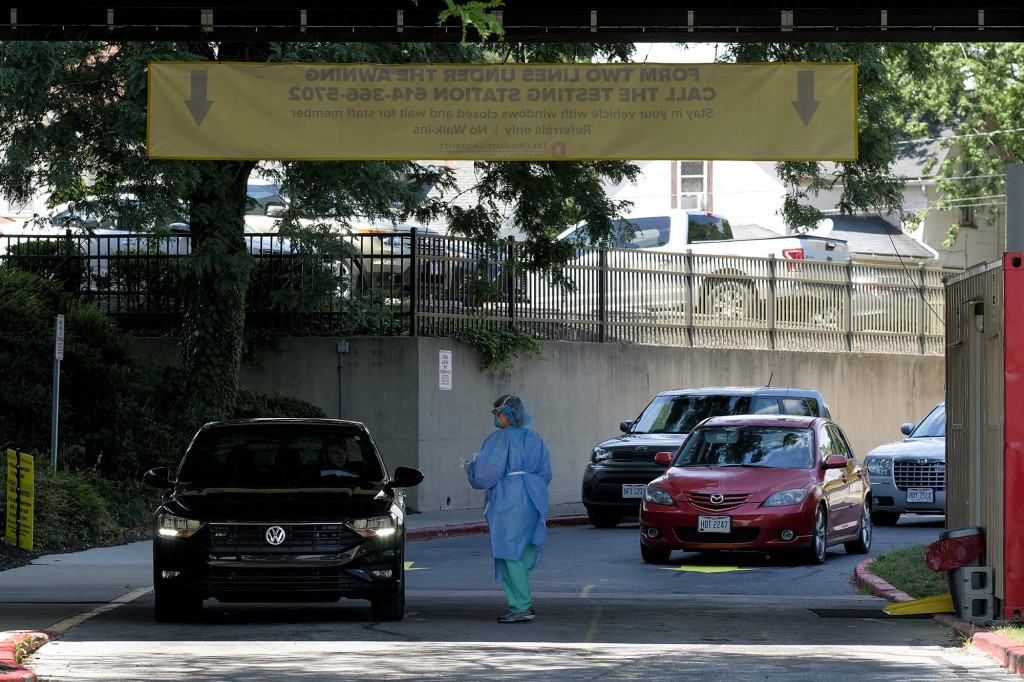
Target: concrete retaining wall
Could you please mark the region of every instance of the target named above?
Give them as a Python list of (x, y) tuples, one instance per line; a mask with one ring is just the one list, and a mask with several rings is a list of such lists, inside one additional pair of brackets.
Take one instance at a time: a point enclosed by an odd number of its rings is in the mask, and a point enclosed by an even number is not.
[[(919, 420), (944, 397), (944, 357), (931, 356), (708, 349), (560, 342), (542, 343), (543, 359), (521, 356), (509, 377), (501, 379), (479, 370), (480, 358), (474, 348), (447, 338), (359, 337), (348, 339), (349, 354), (338, 354), (339, 339), (309, 338), (282, 339), (277, 350), (262, 353), (257, 364), (243, 366), (241, 382), (257, 389), (290, 393), (321, 406), (330, 415), (365, 422), (390, 466), (411, 465), (425, 472), (424, 484), (410, 491), (409, 504), (420, 511), (482, 507), (482, 493), (469, 488), (458, 459), (474, 453), (493, 428), (490, 411), (492, 400), (503, 393), (519, 394), (534, 414), (534, 425), (551, 450), (554, 479), (550, 487), (552, 503), (579, 502), (582, 473), (594, 444), (619, 434), (618, 422), (635, 417), (657, 391), (676, 388), (761, 385), (788, 386), (820, 389), (860, 459), (874, 446), (902, 438), (900, 424)], [(134, 348), (139, 357), (178, 364), (175, 339), (138, 339)], [(439, 351), (452, 351), (452, 390), (439, 389)]]

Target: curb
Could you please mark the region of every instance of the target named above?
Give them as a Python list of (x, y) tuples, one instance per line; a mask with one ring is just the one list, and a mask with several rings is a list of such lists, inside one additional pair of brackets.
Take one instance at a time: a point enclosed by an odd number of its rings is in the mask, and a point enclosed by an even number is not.
[[(1024, 674), (1024, 644), (1004, 636), (996, 634), (983, 627), (963, 621), (955, 615), (941, 613), (932, 615), (933, 620), (942, 625), (953, 629), (970, 641), (972, 646), (995, 659), (1010, 671), (1019, 674)], [(867, 568), (873, 560), (869, 559), (857, 564), (854, 574), (854, 583), (859, 587), (873, 586), (875, 596), (882, 597), (891, 602), (900, 602), (909, 601), (913, 598), (881, 579), (868, 572)]]
[(26, 631), (13, 634), (6, 639), (0, 642), (0, 682), (36, 682), (37, 676), (17, 663), (18, 655), (25, 656), (33, 653), (40, 647), (53, 639), (49, 633)]

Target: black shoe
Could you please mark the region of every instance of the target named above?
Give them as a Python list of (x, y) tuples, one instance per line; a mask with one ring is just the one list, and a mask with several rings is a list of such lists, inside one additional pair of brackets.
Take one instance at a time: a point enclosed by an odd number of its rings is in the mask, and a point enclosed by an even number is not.
[(532, 606), (528, 609), (520, 612), (511, 611), (496, 620), (500, 623), (522, 623), (532, 621), (535, 617), (535, 612)]

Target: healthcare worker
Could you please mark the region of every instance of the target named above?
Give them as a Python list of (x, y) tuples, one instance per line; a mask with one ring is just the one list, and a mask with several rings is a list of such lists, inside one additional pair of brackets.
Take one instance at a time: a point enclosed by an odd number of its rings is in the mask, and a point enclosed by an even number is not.
[(548, 485), (552, 479), (549, 452), (541, 437), (531, 429), (532, 416), (520, 397), (504, 394), (494, 402), (492, 413), (494, 424), (499, 430), (489, 436), (473, 460), (465, 465), (472, 488), (486, 490), (484, 514), (488, 524), (497, 578), (502, 582), (509, 604), (509, 612), (497, 620), (501, 623), (519, 623), (533, 621), (535, 614), (530, 587), (530, 572), (540, 561), (546, 533), (546, 519), (548, 511)]

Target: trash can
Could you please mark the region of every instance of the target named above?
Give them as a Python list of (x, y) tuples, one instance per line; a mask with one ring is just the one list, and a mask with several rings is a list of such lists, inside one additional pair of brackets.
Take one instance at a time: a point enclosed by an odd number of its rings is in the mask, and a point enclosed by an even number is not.
[(932, 570), (945, 570), (955, 612), (964, 617), (964, 595), (966, 582), (965, 578), (971, 567), (978, 567), (980, 563), (980, 556), (984, 548), (984, 535), (982, 527), (970, 527), (958, 529), (950, 529), (940, 532), (939, 541), (928, 546), (926, 553), (926, 562)]

